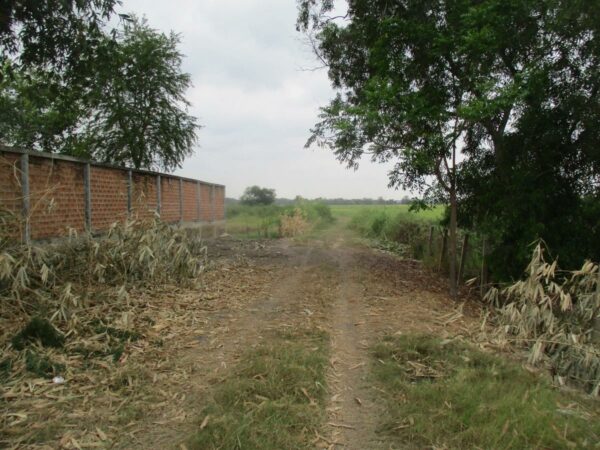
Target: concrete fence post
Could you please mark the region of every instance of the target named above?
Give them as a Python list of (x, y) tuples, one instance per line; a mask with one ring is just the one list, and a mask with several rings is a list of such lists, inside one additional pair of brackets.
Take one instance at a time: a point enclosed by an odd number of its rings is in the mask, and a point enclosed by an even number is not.
[(200, 223), (202, 219), (201, 214), (201, 185), (199, 181), (197, 181), (196, 184), (196, 199), (197, 215), (197, 219)]
[(180, 177), (179, 180), (179, 206), (180, 220), (180, 224), (182, 224), (184, 220), (184, 210), (183, 189), (183, 181)]
[(127, 215), (129, 219), (131, 218), (132, 210), (133, 185), (132, 170), (128, 170), (127, 173)]
[(91, 165), (87, 162), (84, 166), (83, 178), (84, 186), (84, 211), (85, 227), (86, 231), (91, 232), (92, 230), (92, 218), (91, 195)]
[(161, 213), (161, 176), (157, 175), (156, 181), (157, 185), (157, 205), (156, 210), (159, 217), (160, 217)]
[(23, 222), (22, 239), (24, 243), (29, 244), (31, 240), (30, 215), (30, 196), (29, 173), (29, 154), (22, 154), (20, 160), (21, 181), (22, 195), (22, 216)]
[(216, 217), (216, 203), (215, 186), (211, 184), (211, 221), (215, 223)]

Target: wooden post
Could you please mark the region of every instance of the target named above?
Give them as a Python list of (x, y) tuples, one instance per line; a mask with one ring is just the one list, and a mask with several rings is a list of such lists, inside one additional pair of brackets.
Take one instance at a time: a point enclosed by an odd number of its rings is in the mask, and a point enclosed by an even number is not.
[(157, 186), (157, 213), (160, 218), (161, 212), (161, 176), (159, 175), (157, 175), (157, 182), (156, 180)]
[(485, 294), (485, 286), (487, 283), (487, 268), (486, 261), (487, 241), (485, 237), (483, 237), (482, 246), (482, 261), (480, 279), (480, 294), (482, 299)]
[(180, 225), (183, 224), (184, 214), (183, 192), (183, 181), (180, 177), (179, 180), (179, 201)]
[(433, 254), (433, 250), (432, 245), (433, 247), (433, 242), (434, 226), (431, 226), (430, 229), (428, 243), (428, 256), (430, 256)]
[(442, 244), (441, 250), (439, 258), (438, 271), (442, 271), (443, 263), (445, 259), (445, 255), (447, 251), (448, 230), (449, 229), (444, 229), (443, 233)]
[(467, 253), (468, 251), (469, 233), (465, 233), (463, 241), (463, 245), (461, 250), (459, 270), (458, 273), (457, 283), (459, 286), (462, 281), (464, 273), (464, 269)]
[(84, 166), (84, 210), (85, 224), (85, 228), (87, 232), (92, 232), (92, 218), (91, 195), (91, 165), (87, 162)]
[(133, 186), (132, 171), (132, 170), (128, 170), (127, 173), (127, 213), (128, 219), (131, 219), (132, 209)]
[(31, 240), (30, 223), (30, 196), (29, 173), (29, 154), (22, 154), (20, 160), (21, 181), (22, 195), (22, 216), (23, 222), (22, 239), (25, 244), (29, 244)]

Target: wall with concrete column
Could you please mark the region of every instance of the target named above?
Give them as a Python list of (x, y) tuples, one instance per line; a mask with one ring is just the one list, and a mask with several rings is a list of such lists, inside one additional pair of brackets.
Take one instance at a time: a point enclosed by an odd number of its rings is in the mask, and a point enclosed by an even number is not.
[(159, 214), (162, 220), (172, 223), (211, 223), (224, 221), (225, 186), (151, 171), (132, 170), (127, 168), (95, 163), (67, 156), (0, 147), (0, 213), (12, 215), (22, 219), (20, 233), (22, 240), (51, 238), (66, 235), (70, 229), (80, 232), (88, 229), (94, 232), (102, 232), (109, 228), (112, 223), (130, 218), (147, 219)]

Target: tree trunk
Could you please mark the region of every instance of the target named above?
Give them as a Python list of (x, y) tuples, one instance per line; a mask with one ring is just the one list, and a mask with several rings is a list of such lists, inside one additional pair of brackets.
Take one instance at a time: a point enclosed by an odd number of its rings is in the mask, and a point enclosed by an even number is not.
[(448, 250), (449, 262), (449, 270), (450, 292), (451, 297), (455, 300), (457, 299), (457, 282), (456, 271), (457, 249), (457, 207), (456, 190), (454, 186), (452, 186), (450, 194), (450, 216), (449, 239), (449, 246)]

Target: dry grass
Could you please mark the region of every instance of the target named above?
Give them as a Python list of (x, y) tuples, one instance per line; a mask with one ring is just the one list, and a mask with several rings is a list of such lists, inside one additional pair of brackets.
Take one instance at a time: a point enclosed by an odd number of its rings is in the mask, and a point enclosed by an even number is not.
[(490, 319), (496, 326), (496, 340), (501, 343), (506, 341), (529, 348), (530, 364), (548, 364), (557, 376), (557, 380), (561, 385), (570, 380), (588, 389), (596, 396), (600, 393), (600, 351), (598, 346), (600, 342), (600, 274), (597, 265), (587, 261), (580, 270), (569, 272), (558, 271), (557, 262), (547, 263), (543, 255), (543, 247), (541, 243), (535, 247), (525, 278), (501, 290), (493, 288), (486, 296), (493, 308)]

